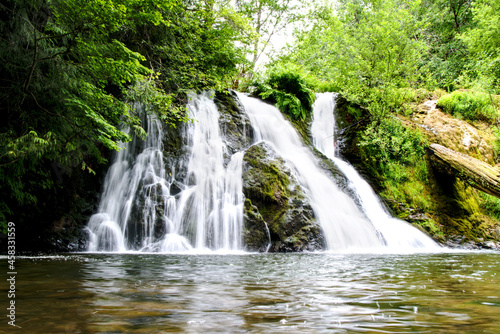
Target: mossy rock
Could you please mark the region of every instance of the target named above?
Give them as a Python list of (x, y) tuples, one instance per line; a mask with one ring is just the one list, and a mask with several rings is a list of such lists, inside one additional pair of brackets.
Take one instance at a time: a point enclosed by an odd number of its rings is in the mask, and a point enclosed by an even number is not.
[(251, 251), (266, 252), (271, 245), (270, 233), (267, 224), (261, 215), (257, 207), (253, 205), (251, 201), (247, 198), (244, 204), (244, 210), (245, 228), (243, 232), (243, 242), (247, 250)]
[(244, 242), (248, 250), (258, 251), (267, 250), (274, 252), (283, 252), (324, 249), (325, 243), (322, 230), (315, 218), (312, 208), (300, 185), (283, 159), (277, 155), (269, 145), (261, 142), (249, 148), (246, 152), (244, 158), (243, 181), (243, 191), (246, 198), (244, 214), (245, 218)]
[(227, 152), (225, 155), (226, 163), (234, 153), (242, 151), (251, 145), (253, 140), (253, 129), (249, 119), (238, 99), (236, 95), (233, 91), (224, 91), (215, 93), (214, 101), (219, 111), (219, 126), (227, 148)]
[(190, 154), (190, 150), (187, 146), (187, 137), (185, 133), (187, 129), (187, 124), (180, 122), (175, 125), (169, 125), (164, 129), (163, 142), (163, 159), (167, 175), (171, 175), (175, 172), (174, 178), (178, 182), (182, 182), (186, 176), (187, 170), (187, 162)]
[(267, 144), (260, 143), (249, 148), (246, 152), (244, 157), (244, 161), (246, 165), (244, 171), (244, 193), (247, 198), (257, 199), (259, 202), (268, 203), (272, 205), (281, 205), (288, 201), (290, 194), (288, 187), (290, 183), (289, 172), (285, 166), (284, 160), (280, 157), (276, 156), (272, 150)]

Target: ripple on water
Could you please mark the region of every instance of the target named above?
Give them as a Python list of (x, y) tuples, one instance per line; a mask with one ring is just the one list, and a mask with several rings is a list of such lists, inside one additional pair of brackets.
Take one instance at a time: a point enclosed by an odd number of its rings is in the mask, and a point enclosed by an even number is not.
[(300, 333), (339, 333), (354, 332), (407, 333), (412, 332), (429, 333), (497, 331), (500, 289), (500, 253), (465, 253), (441, 254), (329, 254), (325, 253), (293, 254), (196, 255), (162, 254), (86, 254), (19, 258), (17, 262), (18, 274), (16, 300), (16, 322), (27, 332), (96, 332), (159, 333), (163, 332)]

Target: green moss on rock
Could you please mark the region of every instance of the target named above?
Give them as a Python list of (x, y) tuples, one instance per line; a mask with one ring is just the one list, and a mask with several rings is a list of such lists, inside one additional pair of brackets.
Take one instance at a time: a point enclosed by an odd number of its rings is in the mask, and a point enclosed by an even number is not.
[[(397, 217), (405, 220), (422, 229), (436, 240), (445, 243), (450, 246), (480, 242), (484, 240), (499, 240), (494, 231), (499, 222), (494, 222), (486, 216), (485, 209), (479, 203), (478, 192), (469, 185), (460, 180), (436, 169), (427, 155), (422, 154), (422, 162), (427, 168), (427, 173), (421, 173), (425, 169), (402, 163), (396, 158), (399, 168), (395, 174), (386, 164), (381, 168), (375, 168), (363, 158), (367, 153), (363, 151), (366, 147), (359, 145), (363, 133), (369, 124), (366, 112), (362, 107), (353, 105), (340, 96), (337, 102), (337, 126), (341, 129), (342, 137), (340, 148), (342, 156), (359, 170)], [(404, 118), (401, 123), (404, 127), (422, 132), (430, 143), (435, 142), (436, 138), (435, 131), (427, 131), (426, 125), (418, 124)], [(390, 173), (401, 176), (408, 175), (398, 183), (387, 182)], [(462, 141), (462, 136), (454, 141), (458, 146)], [(438, 117), (437, 123), (441, 114), (434, 114), (427, 117)], [(440, 132), (439, 136), (447, 133)], [(427, 114), (429, 109), (424, 109)]]
[(243, 191), (246, 198), (244, 213), (245, 217), (244, 242), (248, 250), (259, 250), (268, 249), (273, 252), (281, 252), (311, 250), (324, 249), (325, 243), (321, 228), (316, 220), (311, 206), (299, 184), (281, 157), (277, 156), (270, 146), (264, 143), (259, 143), (249, 148), (246, 152), (244, 158), (243, 183)]
[(227, 147), (227, 153), (224, 158), (228, 161), (234, 153), (241, 151), (248, 147), (252, 144), (253, 136), (253, 130), (250, 121), (234, 92), (230, 91), (224, 91), (215, 93), (214, 101), (219, 111), (219, 121), (221, 132)]

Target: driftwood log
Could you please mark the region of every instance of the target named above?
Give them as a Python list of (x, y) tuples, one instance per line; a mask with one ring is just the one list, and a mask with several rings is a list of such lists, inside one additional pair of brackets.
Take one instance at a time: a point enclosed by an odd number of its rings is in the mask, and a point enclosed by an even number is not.
[(442, 172), (458, 177), (475, 188), (494, 196), (500, 198), (500, 169), (492, 166), (484, 162), (467, 155), (454, 151), (438, 144), (431, 144), (428, 152), (432, 165)]

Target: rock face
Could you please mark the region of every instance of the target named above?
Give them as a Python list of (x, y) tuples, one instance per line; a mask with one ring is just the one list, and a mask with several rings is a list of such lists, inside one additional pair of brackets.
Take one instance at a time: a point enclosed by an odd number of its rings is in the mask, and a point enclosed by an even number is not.
[[(493, 167), (495, 154), (493, 148), (495, 137), (488, 125), (479, 122), (472, 124), (444, 113), (436, 107), (436, 100), (429, 100), (411, 107), (415, 110), (410, 116), (396, 115), (402, 125), (408, 129), (420, 131), (431, 145), (425, 160), (428, 175), (420, 180), (422, 198), (426, 198), (428, 205), (422, 205), (412, 197), (404, 199), (392, 197), (388, 192), (382, 199), (395, 215), (424, 229), (437, 241), (452, 247), (469, 247), (467, 243), (474, 243), (474, 247), (493, 248), (490, 241), (500, 242), (500, 226), (498, 220), (487, 212), (487, 208), (482, 204), (484, 200), (473, 186), (494, 195), (497, 191), (500, 171)], [(378, 194), (384, 191), (383, 175), (367, 167), (363, 159), (363, 147), (358, 145), (361, 135), (369, 124), (368, 112), (361, 106), (352, 104), (340, 96), (337, 100), (337, 126), (342, 140), (336, 142), (343, 158), (353, 164)], [(446, 149), (436, 149), (439, 147), (446, 147), (455, 153), (445, 154)]]
[(243, 183), (243, 191), (246, 198), (244, 211), (245, 223), (243, 241), (249, 251), (260, 251), (283, 252), (325, 249), (325, 242), (321, 228), (316, 220), (311, 206), (299, 184), (292, 172), (285, 164), (284, 160), (276, 154), (270, 146), (264, 143), (259, 143), (248, 148), (244, 156)]
[(469, 155), (473, 157), (487, 162), (491, 164), (494, 163), (494, 154), (490, 144), (494, 139), (491, 134), (481, 130), (481, 128), (473, 126), (465, 121), (454, 118), (450, 115), (446, 114), (436, 107), (437, 100), (429, 100), (417, 106), (417, 111), (411, 116), (411, 122), (423, 129), (430, 142), (439, 144), (457, 152)]
[(219, 124), (224, 141), (227, 147), (227, 151), (225, 155), (226, 164), (230, 156), (239, 151), (242, 151), (251, 145), (253, 140), (253, 130), (249, 119), (239, 102), (234, 92), (226, 92), (217, 92), (214, 101), (218, 108), (219, 112)]

